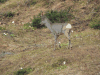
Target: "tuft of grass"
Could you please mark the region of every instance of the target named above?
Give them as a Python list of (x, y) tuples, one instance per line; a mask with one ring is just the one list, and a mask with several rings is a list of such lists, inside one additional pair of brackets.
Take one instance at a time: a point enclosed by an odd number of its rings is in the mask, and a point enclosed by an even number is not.
[(37, 0), (32, 0), (31, 5), (35, 5), (37, 2)]
[(62, 69), (66, 67), (66, 65), (64, 66), (63, 62), (66, 61), (64, 62), (69, 63), (69, 60), (68, 60), (64, 58), (60, 58), (57, 62), (52, 64), (52, 67), (55, 68), (62, 68)]
[(5, 13), (4, 12), (3, 16), (8, 17), (13, 17), (15, 13), (10, 11)]
[(46, 5), (47, 8), (51, 6), (52, 6), (52, 4), (56, 1), (54, 0), (43, 0), (44, 2), (44, 7)]
[(25, 69), (21, 69), (16, 72), (14, 72), (14, 75), (26, 75), (35, 70), (35, 68), (31, 69), (33, 68), (23, 68)]
[(15, 37), (15, 35), (14, 34), (10, 34), (10, 36)]
[(23, 28), (26, 30), (30, 30), (30, 29), (34, 30), (35, 28), (30, 26), (32, 25), (29, 23), (25, 23), (27, 24), (24, 24)]
[(68, 46), (69, 43), (65, 44), (66, 43), (61, 43), (61, 46)]
[(5, 30), (7, 28), (0, 27), (0, 30)]

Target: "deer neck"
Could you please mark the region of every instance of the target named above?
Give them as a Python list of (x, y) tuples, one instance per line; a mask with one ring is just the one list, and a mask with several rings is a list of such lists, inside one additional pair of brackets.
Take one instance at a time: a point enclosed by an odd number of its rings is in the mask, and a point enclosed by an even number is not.
[(49, 29), (52, 33), (53, 31), (51, 23), (47, 18), (46, 20), (46, 24), (44, 24), (48, 27), (46, 28), (50, 28)]

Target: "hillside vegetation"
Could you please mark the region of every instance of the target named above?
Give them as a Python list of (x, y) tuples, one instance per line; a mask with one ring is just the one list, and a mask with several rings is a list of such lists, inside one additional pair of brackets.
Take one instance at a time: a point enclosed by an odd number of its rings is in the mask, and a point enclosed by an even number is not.
[[(100, 75), (100, 1), (98, 0), (0, 0), (0, 75)], [(57, 47), (55, 51), (53, 50), (54, 48), (54, 37), (51, 33), (49, 29), (44, 26), (42, 26), (39, 24), (41, 20), (41, 12), (44, 12), (44, 16), (45, 15), (49, 18), (51, 22), (55, 23), (56, 22), (67, 22), (72, 24), (74, 32), (71, 35), (71, 41), (73, 46), (72, 50), (67, 49), (66, 46), (68, 46), (68, 39), (63, 35), (61, 35), (58, 39), (61, 43), (61, 48)]]

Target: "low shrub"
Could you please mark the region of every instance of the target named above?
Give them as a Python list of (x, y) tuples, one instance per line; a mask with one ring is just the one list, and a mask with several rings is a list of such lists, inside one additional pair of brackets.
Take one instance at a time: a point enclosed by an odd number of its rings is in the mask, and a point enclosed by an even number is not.
[(34, 16), (34, 19), (32, 21), (32, 26), (35, 27), (40, 28), (41, 27), (40, 22), (41, 22), (41, 18), (39, 17)]
[(32, 26), (38, 28), (42, 28), (46, 26), (40, 24), (41, 20), (41, 15), (40, 17), (41, 13), (40, 13), (36, 16), (34, 16), (34, 19), (32, 21)]
[(0, 0), (0, 3), (3, 3), (7, 1), (8, 0)]
[[(68, 21), (74, 18), (74, 16), (73, 15), (68, 12), (70, 11), (58, 11), (60, 12), (56, 11), (50, 10), (52, 11), (47, 11), (46, 14), (43, 15), (47, 16), (48, 19), (53, 23), (57, 22), (58, 23), (63, 23)], [(41, 21), (41, 14), (40, 12), (38, 16), (34, 16), (34, 19), (32, 21), (32, 26), (35, 27), (39, 28), (44, 27), (46, 26), (42, 25), (42, 27), (40, 23)], [(68, 8), (68, 10), (69, 10), (69, 9)]]
[(100, 20), (98, 19), (94, 19), (90, 22), (89, 26), (92, 28), (96, 29), (100, 29)]
[(52, 23), (58, 22), (59, 23), (63, 23), (70, 20), (71, 19), (75, 17), (73, 15), (69, 13), (70, 12), (65, 10), (61, 11), (58, 11), (60, 12), (56, 11), (50, 10), (52, 11), (47, 11), (45, 15), (47, 16)]

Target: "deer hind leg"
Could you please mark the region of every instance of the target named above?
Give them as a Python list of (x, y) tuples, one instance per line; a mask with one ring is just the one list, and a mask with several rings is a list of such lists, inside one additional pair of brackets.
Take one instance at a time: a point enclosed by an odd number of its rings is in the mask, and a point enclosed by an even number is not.
[(55, 39), (54, 50), (56, 49), (56, 46), (58, 35), (54, 35)]
[(71, 46), (70, 34), (70, 32), (69, 31), (65, 31), (65, 36), (68, 38), (69, 42), (68, 49), (69, 49), (73, 48)]
[(70, 49), (71, 40), (70, 39), (70, 34), (68, 32), (68, 36), (69, 44), (68, 49)]

